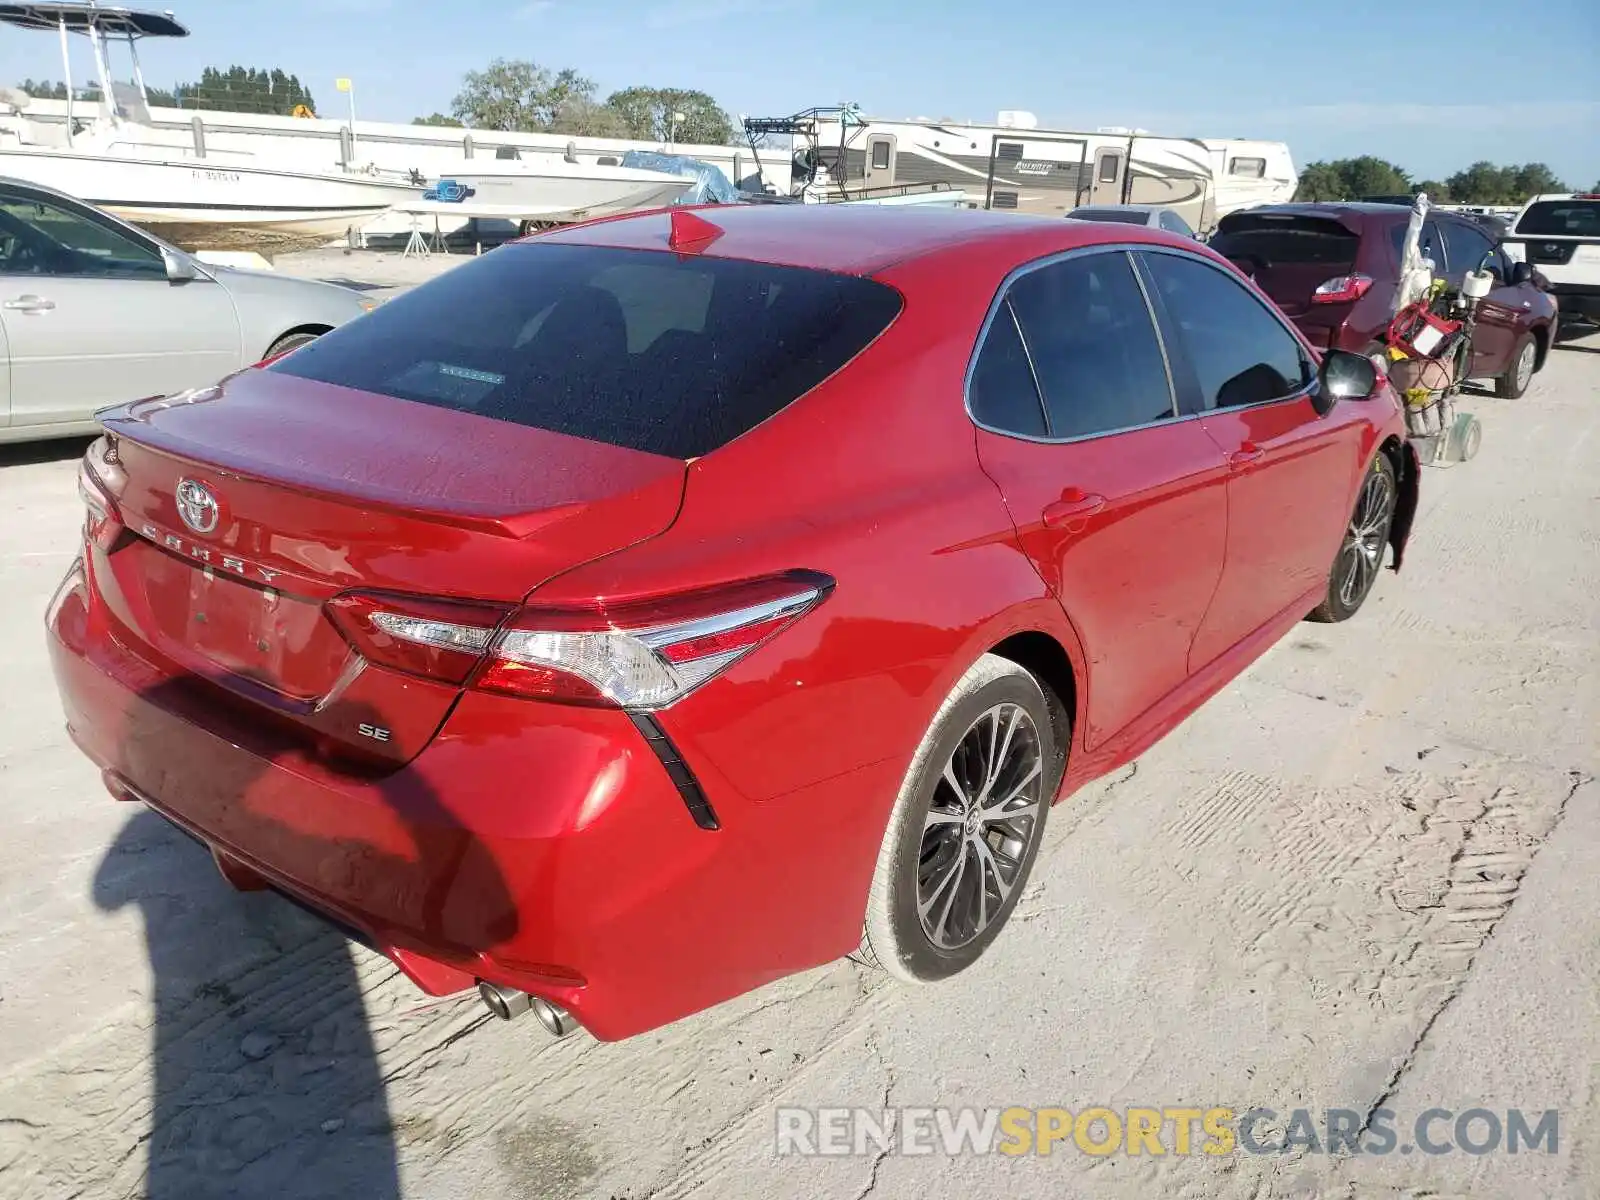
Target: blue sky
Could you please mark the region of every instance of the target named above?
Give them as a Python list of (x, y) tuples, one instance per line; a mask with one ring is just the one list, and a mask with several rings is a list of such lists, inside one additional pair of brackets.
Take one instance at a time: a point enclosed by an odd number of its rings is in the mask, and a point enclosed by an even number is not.
[[(1287, 141), (1297, 162), (1371, 152), (1395, 160), (1419, 177), (1446, 174), (1475, 160), (1547, 162), (1574, 187), (1600, 181), (1600, 0), (1462, 0), (1416, 7), (1405, 31), (1395, 27), (1396, 0), (1345, 0), (1307, 4), (1284, 0), (1132, 0), (1083, 4), (930, 0), (493, 0), (154, 0), (149, 7), (173, 7), (194, 34), (184, 42), (144, 43), (145, 75), (160, 85), (196, 76), (204, 64), (282, 66), (309, 84), (325, 116), (340, 111), (335, 76), (354, 77), (360, 117), (400, 121), (449, 106), (462, 73), (500, 55), (577, 68), (607, 91), (633, 84), (702, 87), (733, 113), (777, 115), (815, 104), (858, 101), (870, 115), (992, 120), (1000, 108), (1027, 109), (1054, 128), (1132, 125), (1181, 135), (1261, 137)], [(59, 74), (58, 49), (52, 37), (0, 29), (0, 83)]]

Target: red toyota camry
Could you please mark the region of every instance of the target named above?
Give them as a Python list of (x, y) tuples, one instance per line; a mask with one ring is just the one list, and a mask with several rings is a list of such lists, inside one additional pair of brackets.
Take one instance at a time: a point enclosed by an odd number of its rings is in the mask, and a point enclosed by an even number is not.
[(492, 1010), (621, 1039), (850, 952), (907, 980), (937, 980), (972, 964), (1007, 922), (1037, 853), (1050, 804), (1143, 751), (1306, 615), (1337, 622), (1361, 607), (1387, 554), (1397, 568), (1416, 503), (1417, 473), (1394, 392), (1367, 357), (1314, 350), (1239, 273), (1201, 245), (1154, 230), (980, 213), (845, 206), (756, 206), (646, 214), (574, 227), (497, 249), (280, 359), (200, 390), (116, 408), (81, 466), (85, 543), (47, 613), (50, 647), (71, 733), (118, 798), (147, 804), (207, 845), (232, 883), (282, 892), (384, 952), (427, 993), (479, 988)]

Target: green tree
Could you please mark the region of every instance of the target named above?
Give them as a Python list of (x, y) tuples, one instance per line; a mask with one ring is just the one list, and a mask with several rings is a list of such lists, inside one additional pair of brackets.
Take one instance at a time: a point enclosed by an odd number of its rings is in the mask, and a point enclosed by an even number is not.
[(269, 70), (234, 65), (224, 69), (209, 67), (204, 69), (199, 81), (177, 85), (172, 96), (178, 107), (206, 111), (229, 111), (289, 115), (300, 105), (315, 111), (313, 96), (296, 76), (276, 68)]
[(569, 68), (555, 73), (530, 61), (496, 58), (485, 70), (468, 72), (452, 105), (453, 114), (466, 125), (475, 128), (505, 131), (542, 131), (550, 129), (563, 108), (575, 100), (590, 100), (596, 84)]
[(1347, 198), (1354, 199), (1370, 196), (1385, 196), (1412, 193), (1413, 188), (1407, 173), (1395, 164), (1373, 156), (1361, 156), (1353, 159), (1341, 160), (1336, 164), (1344, 181)]
[(1345, 199), (1344, 182), (1335, 165), (1324, 161), (1316, 161), (1306, 165), (1300, 172), (1295, 199), (1303, 201), (1324, 201)]
[(67, 89), (65, 83), (43, 80), (37, 81), (27, 78), (19, 86), (20, 90), (33, 97), (42, 99), (65, 100), (67, 96)]
[(1454, 202), (1447, 183), (1429, 179), (1418, 183), (1414, 185), (1415, 192), (1425, 193), (1432, 204), (1445, 204)]
[(1512, 168), (1498, 166), (1487, 161), (1480, 161), (1449, 177), (1447, 183), (1455, 202), (1469, 204), (1508, 204), (1514, 191), (1514, 172)]
[(1356, 200), (1369, 196), (1407, 194), (1415, 190), (1404, 170), (1395, 164), (1373, 156), (1363, 156), (1358, 158), (1312, 162), (1302, 169), (1296, 198), (1309, 201)]
[(411, 124), (420, 126), (463, 127), (462, 121), (454, 117), (436, 112), (426, 117), (415, 117)]
[[(691, 89), (632, 87), (614, 93), (606, 99), (606, 105), (621, 115), (630, 136), (641, 140), (709, 145), (727, 145), (733, 136), (733, 121), (708, 93)], [(682, 119), (673, 123), (673, 113), (681, 114)]]
[(621, 113), (607, 105), (596, 103), (592, 98), (580, 96), (567, 100), (556, 113), (549, 127), (551, 132), (573, 136), (597, 137), (625, 139), (631, 136), (628, 127)]
[(1569, 190), (1564, 183), (1557, 178), (1552, 170), (1544, 163), (1527, 163), (1515, 169), (1512, 180), (1513, 195), (1508, 200), (1513, 203), (1520, 203), (1535, 195), (1553, 193), (1563, 193)]

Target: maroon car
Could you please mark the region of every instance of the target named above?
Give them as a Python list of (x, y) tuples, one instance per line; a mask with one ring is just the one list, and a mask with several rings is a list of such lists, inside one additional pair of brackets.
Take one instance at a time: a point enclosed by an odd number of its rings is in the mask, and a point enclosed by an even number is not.
[[(1401, 254), (1411, 210), (1401, 205), (1365, 203), (1302, 203), (1260, 207), (1224, 216), (1209, 244), (1249, 274), (1316, 346), (1366, 352), (1376, 349), (1390, 319), (1400, 271)], [(1510, 260), (1484, 225), (1465, 215), (1435, 209), (1428, 217), (1422, 236), (1422, 253), (1433, 260), (1436, 272), (1458, 288), (1465, 273), (1485, 263), (1500, 283), (1480, 305), (1473, 345), (1473, 378), (1493, 379), (1498, 396), (1519, 398), (1546, 361), (1556, 321), (1557, 302), (1540, 287), (1530, 266)]]

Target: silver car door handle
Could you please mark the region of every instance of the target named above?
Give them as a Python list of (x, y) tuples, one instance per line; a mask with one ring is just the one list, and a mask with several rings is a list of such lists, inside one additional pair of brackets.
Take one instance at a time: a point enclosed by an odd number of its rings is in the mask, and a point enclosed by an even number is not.
[(52, 310), (56, 307), (53, 301), (36, 295), (26, 294), (3, 302), (3, 308), (10, 311), (31, 312), (42, 312)]

